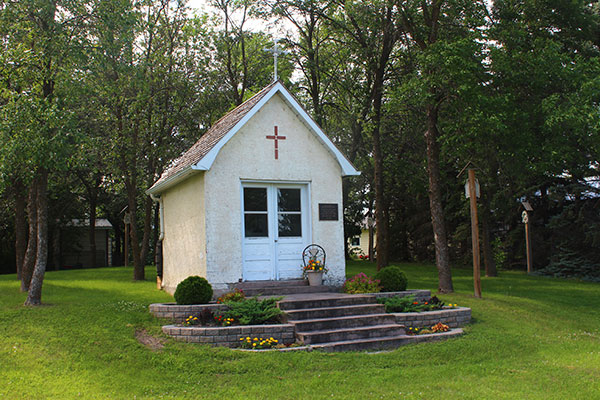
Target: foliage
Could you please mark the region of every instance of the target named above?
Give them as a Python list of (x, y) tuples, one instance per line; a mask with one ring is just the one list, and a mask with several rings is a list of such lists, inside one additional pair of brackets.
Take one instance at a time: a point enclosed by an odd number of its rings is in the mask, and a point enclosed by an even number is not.
[(414, 312), (418, 312), (438, 310), (442, 309), (444, 306), (444, 302), (434, 296), (427, 300), (420, 302), (416, 300), (414, 295), (401, 297), (397, 296), (381, 298), (377, 299), (378, 303), (385, 305), (386, 312), (391, 313)]
[(326, 265), (319, 260), (318, 260), (311, 258), (303, 268), (303, 277), (306, 278), (308, 272), (318, 272), (327, 273), (328, 271)]
[(217, 303), (220, 304), (233, 301), (240, 301), (246, 298), (244, 291), (238, 288), (235, 288), (233, 292), (229, 292), (221, 296), (217, 299)]
[(377, 273), (376, 277), (380, 282), (381, 287), (382, 287), (381, 291), (388, 292), (402, 291), (406, 290), (408, 282), (406, 276), (399, 267), (395, 266), (389, 266), (382, 269)]
[(349, 279), (346, 280), (343, 286), (343, 292), (352, 294), (367, 293), (376, 293), (381, 291), (380, 280), (371, 278), (362, 272)]
[(236, 321), (241, 325), (256, 325), (280, 322), (280, 316), (284, 314), (277, 306), (277, 302), (282, 298), (268, 298), (260, 300), (256, 297), (248, 299), (244, 299), (237, 301), (231, 301), (226, 303), (229, 309), (223, 313), (225, 318), (231, 318)]
[(198, 317), (202, 325), (207, 325), (213, 322), (214, 322), (214, 313), (208, 308), (204, 308), (201, 312)]
[(179, 283), (174, 294), (175, 301), (179, 304), (183, 305), (192, 304), (206, 304), (212, 299), (213, 291), (212, 287), (208, 281), (205, 278), (197, 276), (190, 276)]
[(240, 338), (240, 347), (246, 349), (267, 349), (276, 347), (279, 341), (271, 337), (264, 339), (261, 337), (251, 337), (249, 336), (244, 338), (244, 337)]
[(430, 328), (433, 333), (437, 333), (446, 332), (449, 330), (449, 326), (444, 324), (440, 322), (439, 322)]
[(229, 326), (235, 322), (234, 318), (227, 317), (220, 314), (214, 316), (214, 320), (218, 325), (225, 326)]
[(187, 317), (183, 322), (183, 325), (194, 326), (192, 325), (197, 325), (201, 323), (201, 320), (197, 317), (190, 315), (192, 316)]

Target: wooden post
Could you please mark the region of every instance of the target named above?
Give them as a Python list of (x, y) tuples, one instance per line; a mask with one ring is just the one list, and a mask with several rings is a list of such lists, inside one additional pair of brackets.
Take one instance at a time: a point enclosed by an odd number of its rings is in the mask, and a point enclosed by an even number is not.
[(529, 215), (528, 211), (524, 211), (523, 222), (525, 222), (526, 245), (527, 259), (527, 271), (530, 275), (533, 271), (533, 258), (532, 254), (531, 233), (531, 228), (529, 219)]
[(475, 170), (473, 169), (468, 169), (468, 177), (471, 219), (472, 248), (473, 252), (473, 268), (474, 290), (475, 297), (480, 298), (482, 297), (481, 290), (480, 267), (479, 235), (478, 227), (477, 204)]

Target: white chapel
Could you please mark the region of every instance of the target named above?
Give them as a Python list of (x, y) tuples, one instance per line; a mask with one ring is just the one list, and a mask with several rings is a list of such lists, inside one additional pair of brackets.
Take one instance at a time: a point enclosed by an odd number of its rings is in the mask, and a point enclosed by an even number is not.
[(243, 281), (282, 280), (302, 278), (302, 251), (308, 244), (317, 243), (326, 250), (328, 272), (325, 276), (325, 284), (340, 285), (345, 281), (345, 270), (342, 194), (342, 177), (360, 174), (321, 129), (280, 81), (275, 81), (216, 122), (190, 149), (172, 163), (147, 192), (160, 204), (163, 269), (162, 287), (172, 294), (178, 283), (190, 275), (204, 276), (215, 289), (226, 289), (232, 284)]

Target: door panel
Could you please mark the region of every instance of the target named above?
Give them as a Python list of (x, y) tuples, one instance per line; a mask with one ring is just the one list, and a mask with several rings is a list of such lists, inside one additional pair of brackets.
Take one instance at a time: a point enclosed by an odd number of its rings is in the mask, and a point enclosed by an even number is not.
[(243, 280), (297, 279), (302, 277), (302, 265), (301, 252), (310, 240), (309, 235), (308, 193), (307, 185), (267, 184), (249, 184), (243, 186), (242, 202), (243, 210)]

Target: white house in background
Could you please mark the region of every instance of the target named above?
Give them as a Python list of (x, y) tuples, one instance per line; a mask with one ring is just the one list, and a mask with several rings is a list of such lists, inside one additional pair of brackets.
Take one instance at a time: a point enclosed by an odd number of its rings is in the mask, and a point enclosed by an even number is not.
[(342, 177), (360, 174), (313, 120), (280, 81), (276, 81), (221, 118), (186, 152), (172, 163), (147, 193), (160, 203), (163, 253), (163, 289), (172, 293), (180, 281), (191, 275), (205, 276), (215, 289), (226, 289), (231, 284), (241, 281), (281, 280), (301, 278), (302, 250), (311, 243), (319, 244), (326, 250), (329, 271), (325, 278), (325, 284), (341, 285), (345, 278), (344, 240), (342, 198)]

